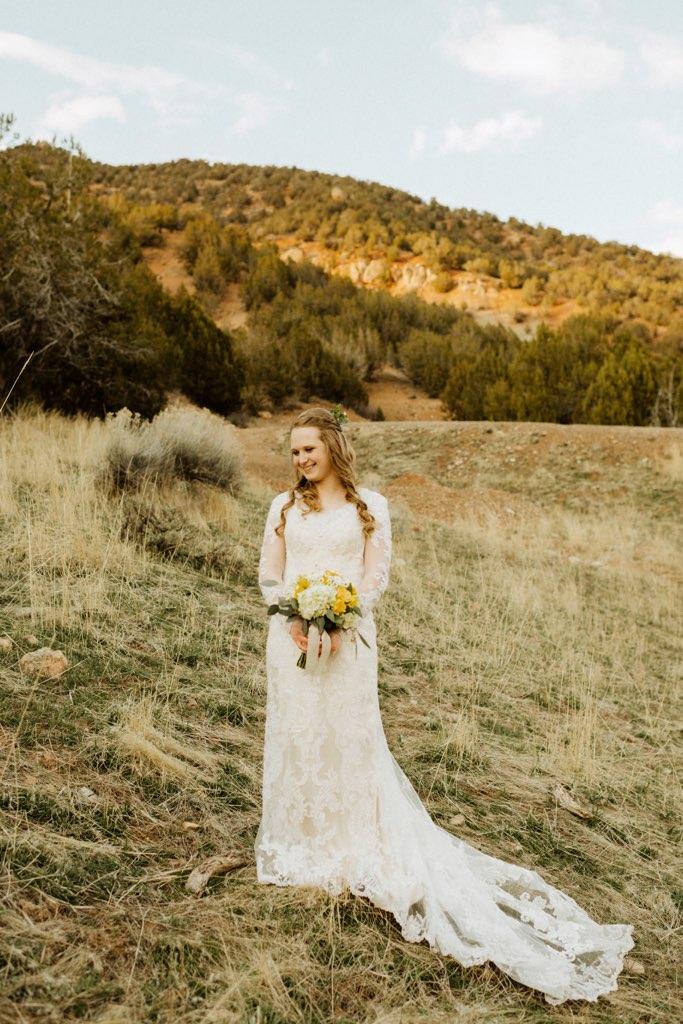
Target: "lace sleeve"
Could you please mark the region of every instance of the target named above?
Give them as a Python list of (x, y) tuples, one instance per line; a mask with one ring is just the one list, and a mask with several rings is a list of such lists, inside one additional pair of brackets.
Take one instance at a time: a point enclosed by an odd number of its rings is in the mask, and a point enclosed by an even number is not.
[(376, 520), (375, 530), (366, 539), (364, 551), (364, 573), (359, 586), (359, 592), (363, 614), (373, 610), (388, 585), (392, 550), (391, 522), (387, 498), (377, 493), (376, 501), (370, 509)]
[(277, 495), (272, 501), (267, 514), (260, 555), (258, 571), (258, 582), (264, 601), (269, 605), (277, 602), (283, 587), (283, 582), (286, 554), (285, 542), (284, 538), (275, 533), (275, 527), (279, 524), (281, 508), (287, 495)]

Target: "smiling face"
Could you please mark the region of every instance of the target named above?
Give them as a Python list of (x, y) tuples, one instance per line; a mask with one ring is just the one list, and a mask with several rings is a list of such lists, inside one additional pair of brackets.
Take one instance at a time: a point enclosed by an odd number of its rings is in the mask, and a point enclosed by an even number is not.
[(290, 442), (292, 463), (295, 469), (303, 475), (309, 481), (318, 483), (334, 471), (328, 450), (321, 437), (319, 429), (313, 426), (300, 426), (292, 429)]

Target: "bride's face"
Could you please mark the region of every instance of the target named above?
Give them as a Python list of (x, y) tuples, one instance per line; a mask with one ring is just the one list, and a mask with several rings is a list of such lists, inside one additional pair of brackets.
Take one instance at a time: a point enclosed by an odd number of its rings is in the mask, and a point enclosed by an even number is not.
[(334, 471), (328, 451), (320, 435), (319, 428), (312, 426), (302, 426), (291, 429), (291, 454), (293, 466), (310, 481), (318, 483)]

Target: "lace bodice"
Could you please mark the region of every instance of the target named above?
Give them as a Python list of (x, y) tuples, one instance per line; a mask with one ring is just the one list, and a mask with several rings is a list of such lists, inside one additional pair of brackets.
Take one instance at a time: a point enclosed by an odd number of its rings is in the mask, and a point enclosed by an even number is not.
[(364, 617), (372, 612), (389, 582), (392, 543), (390, 514), (387, 500), (382, 494), (361, 486), (358, 491), (375, 518), (375, 530), (365, 539), (356, 505), (350, 502), (337, 508), (304, 514), (300, 498), (285, 513), (286, 521), (283, 538), (274, 531), (280, 520), (280, 511), (289, 498), (288, 490), (273, 497), (266, 519), (259, 563), (259, 587), (266, 604), (274, 603), (300, 574), (315, 575), (331, 568), (345, 575), (358, 588)]

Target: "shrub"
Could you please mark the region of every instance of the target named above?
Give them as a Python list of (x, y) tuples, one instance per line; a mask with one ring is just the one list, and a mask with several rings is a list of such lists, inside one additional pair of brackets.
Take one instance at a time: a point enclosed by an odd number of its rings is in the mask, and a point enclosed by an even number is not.
[(407, 340), (398, 351), (401, 365), (413, 382), (424, 389), (430, 397), (437, 397), (444, 388), (450, 372), (453, 360), (452, 351), (452, 338), (423, 330), (412, 330)]
[(166, 306), (163, 313), (163, 322), (166, 332), (175, 339), (178, 347), (178, 387), (186, 397), (195, 403), (221, 415), (226, 415), (238, 408), (240, 401), (240, 390), (244, 382), (244, 366), (235, 349), (232, 335), (222, 330), (204, 313), (196, 299), (182, 289)]
[(137, 488), (149, 484), (156, 486), (171, 483), (176, 480), (199, 481), (214, 485), (230, 492), (236, 492), (240, 489), (242, 476), (241, 454), (234, 438), (232, 429), (222, 419), (206, 410), (173, 406), (163, 411), (149, 422), (125, 408), (106, 418), (109, 430), (104, 477), (116, 489)]
[(440, 293), (448, 293), (454, 288), (454, 282), (451, 276), (448, 272), (438, 273), (433, 283), (434, 290)]
[(538, 305), (543, 297), (543, 289), (541, 279), (536, 275), (532, 275), (525, 280), (522, 286), (521, 295), (523, 300), (530, 305)]
[(626, 424), (640, 426), (650, 424), (653, 420), (653, 409), (657, 393), (656, 371), (652, 355), (640, 341), (634, 338), (628, 342), (624, 351), (610, 352), (586, 393), (583, 405), (583, 416), (587, 422), (603, 424)]
[(294, 281), (294, 273), (291, 268), (280, 259), (279, 254), (275, 246), (269, 244), (260, 250), (252, 250), (250, 254), (250, 263), (244, 286), (244, 303), (248, 310), (256, 308), (265, 303), (270, 303), (278, 294), (286, 294), (290, 292)]

